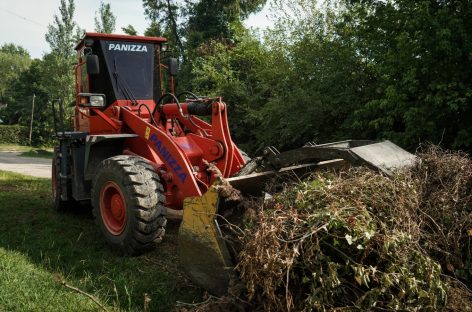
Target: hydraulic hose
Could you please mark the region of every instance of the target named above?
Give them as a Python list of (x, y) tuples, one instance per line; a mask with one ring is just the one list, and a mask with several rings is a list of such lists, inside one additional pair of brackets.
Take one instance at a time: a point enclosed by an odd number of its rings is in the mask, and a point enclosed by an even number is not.
[(145, 104), (143, 103), (139, 105), (138, 110), (138, 115), (140, 116), (141, 111), (141, 107), (144, 106), (147, 110), (150, 115), (151, 122), (152, 123), (150, 124), (155, 123), (153, 124), (157, 126), (157, 124), (154, 118), (153, 113), (152, 115), (150, 108)]
[(157, 102), (155, 107), (152, 113), (154, 115), (158, 108), (159, 110), (162, 105), (161, 103), (165, 98), (170, 96), (176, 103), (178, 107), (179, 111), (179, 112), (183, 118), (187, 118), (183, 113), (182, 107), (178, 99), (174, 94), (170, 93), (166, 93), (162, 95)]

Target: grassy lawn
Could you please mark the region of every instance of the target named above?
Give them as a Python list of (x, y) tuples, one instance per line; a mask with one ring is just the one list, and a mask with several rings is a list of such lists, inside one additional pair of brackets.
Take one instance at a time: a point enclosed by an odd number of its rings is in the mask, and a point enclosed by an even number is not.
[(169, 224), (165, 240), (155, 251), (139, 257), (121, 257), (110, 251), (97, 230), (89, 207), (76, 208), (66, 213), (57, 213), (52, 210), (50, 202), (50, 179), (39, 179), (0, 171), (0, 311), (96, 311), (101, 309), (94, 302), (85, 296), (63, 286), (62, 281), (95, 296), (109, 311), (142, 311), (145, 292), (151, 299), (149, 305), (150, 311), (172, 311), (177, 300), (187, 302), (199, 301), (202, 296), (202, 290), (193, 285), (180, 271), (176, 251), (177, 224)]
[(21, 156), (30, 157), (34, 157), (47, 158), (52, 159), (53, 155), (53, 149), (49, 147), (33, 148), (35, 147), (10, 144), (0, 144), (0, 151), (13, 151), (22, 152)]
[(26, 146), (11, 144), (0, 143), (0, 151), (14, 151), (23, 152), (27, 152), (32, 150), (32, 147), (30, 146)]
[(33, 149), (29, 151), (27, 151), (22, 153), (21, 156), (28, 157), (36, 157), (43, 158), (52, 159), (54, 154), (52, 153), (54, 152), (42, 149), (35, 150), (37, 149)]

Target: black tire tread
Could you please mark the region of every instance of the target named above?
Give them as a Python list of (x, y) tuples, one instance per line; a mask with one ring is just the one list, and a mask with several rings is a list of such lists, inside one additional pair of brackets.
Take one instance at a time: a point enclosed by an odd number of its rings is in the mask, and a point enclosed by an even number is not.
[(167, 222), (166, 218), (165, 197), (162, 193), (164, 189), (159, 177), (150, 163), (144, 158), (137, 156), (119, 155), (103, 160), (99, 166), (98, 170), (92, 185), (93, 212), (96, 222), (103, 231), (107, 231), (103, 225), (101, 219), (99, 203), (100, 190), (97, 184), (102, 172), (120, 172), (121, 180), (115, 182), (120, 182), (124, 189), (122, 189), (123, 194), (126, 198), (129, 213), (131, 211), (133, 220), (129, 221), (126, 226), (132, 228), (129, 228), (126, 235), (119, 244), (112, 242), (108, 240), (113, 248), (123, 253), (131, 255), (138, 255), (155, 247), (155, 243), (161, 242), (165, 232), (164, 228)]

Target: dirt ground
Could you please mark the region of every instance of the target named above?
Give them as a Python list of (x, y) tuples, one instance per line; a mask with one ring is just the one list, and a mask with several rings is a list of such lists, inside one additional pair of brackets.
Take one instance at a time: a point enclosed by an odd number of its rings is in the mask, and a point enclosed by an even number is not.
[(30, 157), (24, 157), (20, 156), (22, 152), (5, 152), (1, 151), (0, 154), (0, 170), (9, 171), (41, 178), (49, 178), (51, 175), (51, 159), (38, 158)]

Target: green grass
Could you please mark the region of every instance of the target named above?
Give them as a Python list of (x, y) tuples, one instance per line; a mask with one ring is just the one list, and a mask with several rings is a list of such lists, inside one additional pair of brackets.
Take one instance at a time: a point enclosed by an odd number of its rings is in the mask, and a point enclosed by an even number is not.
[(27, 152), (32, 150), (32, 147), (30, 146), (25, 146), (12, 144), (8, 144), (0, 143), (0, 151), (14, 151), (23, 152)]
[(50, 273), (34, 264), (24, 255), (18, 252), (6, 250), (0, 247), (0, 311), (78, 311), (79, 309), (83, 311), (95, 311), (98, 307), (90, 300), (88, 300), (80, 294), (71, 292), (64, 288), (54, 279)]
[(19, 156), (30, 157), (35, 157), (52, 159), (53, 155), (53, 149), (49, 147), (33, 148), (35, 147), (28, 146), (9, 144), (0, 144), (0, 151), (12, 151), (21, 152), (23, 153)]
[(177, 300), (187, 302), (199, 301), (202, 295), (202, 290), (191, 284), (178, 267), (178, 258), (176, 254), (177, 224), (169, 224), (165, 240), (155, 251), (139, 257), (121, 257), (110, 250), (96, 228), (90, 208), (86, 206), (74, 209), (66, 213), (55, 213), (51, 207), (49, 179), (41, 179), (0, 171), (0, 311), (90, 311), (99, 310), (97, 305), (88, 298), (61, 285), (62, 280), (98, 298), (109, 310), (132, 311), (142, 311), (145, 292), (151, 297), (150, 311), (172, 311)]
[(52, 159), (54, 154), (53, 153), (52, 151), (42, 150), (44, 149), (41, 149), (37, 150), (32, 150), (25, 152), (24, 152), (19, 156), (30, 157), (36, 157), (43, 158)]

